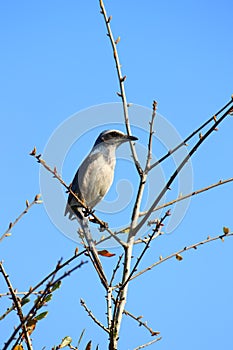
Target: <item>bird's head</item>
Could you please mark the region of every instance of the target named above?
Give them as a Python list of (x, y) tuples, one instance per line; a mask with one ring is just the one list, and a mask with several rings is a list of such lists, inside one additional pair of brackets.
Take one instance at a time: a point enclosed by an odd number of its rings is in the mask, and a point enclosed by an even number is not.
[(98, 137), (95, 142), (94, 147), (101, 144), (110, 145), (117, 147), (121, 145), (123, 143), (129, 141), (133, 141), (138, 140), (138, 138), (134, 136), (130, 136), (118, 130), (106, 130), (102, 132), (101, 133)]

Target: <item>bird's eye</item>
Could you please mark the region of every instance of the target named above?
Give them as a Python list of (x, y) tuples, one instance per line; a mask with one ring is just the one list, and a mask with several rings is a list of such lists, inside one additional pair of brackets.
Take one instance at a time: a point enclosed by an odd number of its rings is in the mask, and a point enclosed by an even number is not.
[(115, 137), (119, 136), (118, 135), (117, 132), (112, 132), (112, 136)]

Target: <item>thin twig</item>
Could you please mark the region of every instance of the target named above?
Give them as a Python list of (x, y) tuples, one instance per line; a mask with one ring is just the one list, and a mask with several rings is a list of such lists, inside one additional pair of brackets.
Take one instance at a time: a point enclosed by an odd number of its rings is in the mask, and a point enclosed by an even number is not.
[[(7, 293), (0, 293), (0, 298), (5, 297), (11, 296), (11, 293), (9, 292), (5, 292)], [(21, 292), (15, 291), (16, 296), (22, 295), (24, 296), (29, 292), (24, 291), (26, 292)], [(30, 294), (37, 295), (41, 294), (41, 292), (33, 292)]]
[[(196, 195), (209, 190), (216, 187), (233, 181), (233, 178), (228, 178), (230, 179), (223, 180), (219, 180), (218, 182), (203, 188), (198, 190), (196, 190), (186, 195), (182, 196), (180, 196), (177, 198), (161, 205), (156, 207), (153, 211), (156, 211), (164, 208), (174, 204), (180, 201), (184, 200), (188, 198)], [(147, 211), (143, 211), (145, 212), (140, 212), (139, 216), (143, 216), (146, 215)]]
[(150, 164), (152, 157), (152, 143), (154, 131), (154, 121), (156, 116), (157, 102), (155, 101), (153, 101), (152, 110), (152, 114), (151, 121), (149, 123), (150, 129), (149, 127), (149, 132), (148, 149), (147, 158), (144, 172), (148, 172), (150, 168)]
[(145, 168), (142, 172), (141, 170), (140, 178), (140, 182), (138, 187), (137, 194), (132, 214), (130, 231), (128, 237), (128, 243), (133, 244), (134, 239), (134, 235), (133, 230), (136, 226), (138, 222), (139, 214), (144, 191), (148, 175), (149, 168), (152, 155), (152, 143), (153, 137), (154, 121), (156, 114), (157, 103), (153, 100), (152, 113), (150, 124), (150, 130), (148, 144), (148, 150)]
[(153, 331), (153, 329), (147, 325), (147, 323), (142, 321), (143, 316), (138, 316), (138, 317), (129, 312), (130, 311), (124, 310), (124, 314), (131, 317), (132, 318), (136, 321), (138, 322), (139, 326), (143, 326), (145, 328), (150, 332), (151, 336), (156, 336), (160, 334), (160, 332), (158, 331)]
[[(102, 16), (103, 14), (105, 24), (107, 29), (108, 37), (109, 37), (113, 52), (114, 59), (115, 61), (118, 78), (120, 89), (120, 93), (118, 93), (118, 96), (121, 97), (123, 106), (124, 116), (127, 133), (128, 135), (132, 135), (131, 130), (130, 121), (129, 123), (128, 106), (125, 90), (124, 83), (126, 76), (123, 76), (121, 70), (121, 66), (117, 49), (117, 44), (120, 40), (120, 37), (116, 40), (115, 40), (111, 29), (110, 22), (112, 18), (112, 16), (108, 17), (104, 4), (102, 0), (99, 0)], [(137, 170), (140, 175), (142, 171), (137, 155), (134, 143), (130, 141), (130, 145), (133, 159)]]
[(84, 300), (82, 299), (80, 299), (80, 303), (82, 307), (83, 306), (85, 310), (95, 323), (105, 331), (108, 333), (109, 333), (109, 329), (102, 324), (93, 314), (89, 308), (87, 306)]
[[(164, 257), (160, 257), (160, 260), (159, 260), (146, 268), (142, 270), (133, 276), (132, 276), (130, 280), (132, 280), (136, 278), (141, 275), (157, 266), (166, 261), (174, 257), (179, 257), (180, 255), (181, 254), (189, 250), (193, 249), (197, 249), (198, 246), (203, 245), (207, 243), (209, 243), (219, 239), (223, 241), (225, 237), (228, 237), (233, 236), (233, 232), (231, 233), (223, 233), (223, 234), (210, 238), (212, 237), (206, 237), (208, 238), (200, 242), (198, 242), (179, 250), (163, 258)], [(182, 258), (178, 258), (181, 260), (182, 260)]]
[(109, 286), (111, 287), (113, 283), (117, 270), (119, 269), (121, 260), (122, 260), (123, 254), (121, 254), (118, 259), (116, 266), (113, 270), (112, 276), (110, 281)]
[(131, 231), (131, 235), (136, 235), (136, 234), (142, 227), (147, 221), (153, 211), (170, 187), (172, 183), (173, 183), (177, 176), (192, 156), (198, 149), (211, 133), (215, 131), (216, 127), (228, 116), (230, 111), (232, 107), (231, 107), (227, 109), (227, 110), (215, 123), (214, 125), (210, 127), (210, 129), (206, 131), (206, 132), (198, 141), (188, 153), (187, 155), (176, 169), (157, 197), (151, 206), (147, 213), (135, 228)]
[(22, 212), (14, 221), (15, 222), (10, 222), (8, 229), (5, 232), (0, 238), (0, 242), (6, 237), (12, 236), (11, 235), (11, 231), (12, 229), (22, 218), (32, 207), (33, 205), (43, 203), (41, 202), (43, 201), (39, 200), (40, 196), (40, 194), (37, 194), (32, 202), (30, 204), (27, 199), (26, 202), (26, 206), (24, 210)]
[(157, 161), (153, 164), (151, 165), (149, 170), (153, 169), (155, 167), (162, 162), (172, 154), (177, 151), (180, 147), (185, 146), (187, 146), (187, 142), (194, 136), (197, 134), (212, 121), (216, 122), (216, 117), (225, 110), (228, 106), (232, 104), (232, 97), (231, 100), (227, 102), (224, 106), (205, 122), (188, 136), (188, 137), (173, 149), (168, 151), (168, 153), (162, 157)]
[(127, 283), (131, 280), (131, 278), (137, 270), (137, 268), (140, 262), (148, 249), (151, 242), (156, 234), (159, 234), (161, 228), (163, 224), (163, 222), (169, 215), (170, 217), (170, 211), (167, 211), (161, 219), (156, 222), (156, 226), (153, 230), (153, 233), (149, 235), (149, 238), (145, 245), (145, 246), (138, 258), (127, 279), (125, 280), (123, 285), (120, 285), (120, 289), (123, 289)]
[(161, 340), (163, 338), (161, 337), (158, 338), (151, 341), (141, 345), (134, 349), (135, 350), (139, 350), (151, 345)]
[(18, 316), (19, 316), (21, 327), (20, 325), (20, 329), (22, 329), (22, 335), (24, 336), (27, 347), (28, 350), (33, 350), (33, 349), (30, 337), (26, 326), (24, 322), (24, 316), (22, 310), (20, 301), (17, 296), (13, 288), (8, 275), (7, 274), (3, 266), (2, 262), (0, 262), (0, 271), (2, 274), (5, 280), (11, 294), (11, 295), (16, 307)]

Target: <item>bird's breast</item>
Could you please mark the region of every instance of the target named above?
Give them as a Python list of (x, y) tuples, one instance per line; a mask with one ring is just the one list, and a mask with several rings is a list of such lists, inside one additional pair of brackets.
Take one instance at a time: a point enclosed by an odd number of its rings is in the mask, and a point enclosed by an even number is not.
[(93, 155), (91, 161), (87, 159), (81, 166), (79, 170), (79, 188), (82, 195), (87, 205), (92, 208), (103, 198), (108, 191), (113, 181), (114, 176), (115, 162), (115, 157), (108, 156), (102, 153), (98, 153)]

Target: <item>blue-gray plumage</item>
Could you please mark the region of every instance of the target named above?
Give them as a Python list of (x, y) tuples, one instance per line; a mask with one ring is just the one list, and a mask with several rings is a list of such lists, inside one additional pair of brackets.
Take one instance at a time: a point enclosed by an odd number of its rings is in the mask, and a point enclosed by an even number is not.
[[(91, 209), (95, 207), (102, 199), (108, 191), (113, 181), (116, 161), (116, 149), (124, 142), (137, 140), (137, 138), (133, 136), (129, 136), (118, 130), (105, 130), (97, 138), (91, 151), (82, 163), (76, 173), (71, 186), (72, 191)], [(69, 214), (70, 220), (74, 215), (79, 216), (80, 209), (80, 205), (70, 192), (68, 199), (65, 214)]]

